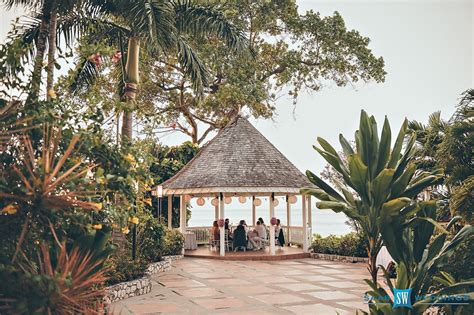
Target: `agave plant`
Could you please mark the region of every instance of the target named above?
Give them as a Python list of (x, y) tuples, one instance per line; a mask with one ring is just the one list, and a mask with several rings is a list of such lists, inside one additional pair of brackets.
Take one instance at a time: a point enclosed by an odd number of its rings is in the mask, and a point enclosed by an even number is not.
[(392, 135), (388, 119), (386, 118), (379, 138), (376, 120), (373, 116), (369, 117), (366, 112), (361, 111), (359, 129), (355, 133), (356, 150), (352, 148), (349, 141), (340, 134), (339, 138), (344, 153), (347, 157), (347, 166), (335, 149), (325, 140), (318, 137), (317, 140), (321, 148), (314, 146), (315, 150), (342, 176), (343, 180), (342, 184), (334, 188), (309, 170), (306, 174), (308, 178), (317, 188), (310, 188), (302, 189), (302, 193), (315, 196), (320, 201), (315, 204), (319, 209), (331, 209), (336, 212), (342, 212), (358, 223), (365, 233), (368, 240), (368, 254), (369, 260), (368, 269), (374, 282), (376, 282), (378, 269), (376, 265), (377, 255), (382, 245), (381, 231), (386, 227), (379, 221), (382, 216), (396, 217), (403, 208), (407, 206), (425, 189), (439, 180), (440, 172), (417, 171), (416, 166), (413, 162), (415, 138), (412, 134), (408, 140), (402, 153), (402, 147), (407, 134), (408, 120), (404, 121), (392, 149), (391, 144)]
[[(104, 285), (106, 278), (105, 274), (106, 270), (102, 266), (107, 256), (99, 256), (92, 250), (85, 250), (83, 245), (74, 245), (70, 250), (64, 241), (52, 249), (44, 243), (40, 245), (37, 260), (32, 260), (25, 257), (18, 263), (16, 268), (5, 269), (0, 266), (0, 272), (7, 283), (11, 281), (21, 281), (23, 286), (13, 285), (9, 288), (5, 287), (2, 291), (2, 297), (8, 296), (0, 299), (0, 308), (8, 314), (28, 313), (59, 314), (99, 314), (103, 307), (103, 298), (105, 294)], [(25, 292), (17, 292), (13, 290), (24, 288)]]
[(87, 210), (98, 210), (102, 209), (102, 204), (83, 200), (97, 195), (97, 191), (88, 190), (87, 173), (95, 166), (83, 162), (80, 158), (73, 157), (76, 146), (79, 140), (79, 136), (74, 136), (61, 155), (61, 137), (60, 130), (45, 125), (43, 132), (44, 136), (41, 148), (35, 150), (29, 137), (25, 135), (17, 137), (18, 141), (14, 161), (7, 171), (3, 172), (0, 184), (0, 199), (1, 213), (6, 215), (2, 221), (8, 222), (9, 216), (15, 216), (14, 220), (22, 217), (23, 222), (21, 232), (18, 239), (15, 252), (12, 258), (12, 263), (16, 259), (24, 240), (33, 223), (37, 225), (47, 226), (50, 219), (51, 211), (62, 211), (73, 208), (81, 208)]
[[(384, 243), (397, 265), (397, 278), (393, 282), (388, 273), (384, 268), (385, 279), (388, 287), (392, 292), (396, 289), (411, 289), (409, 299), (412, 308), (394, 308), (392, 298), (383, 287), (372, 281), (365, 280), (373, 290), (368, 292), (371, 302), (369, 306), (371, 314), (423, 314), (429, 307), (437, 305), (444, 308), (451, 315), (454, 308), (460, 306), (450, 305), (453, 301), (458, 304), (460, 300), (465, 303), (473, 299), (474, 280), (457, 283), (451, 275), (443, 270), (449, 262), (449, 258), (453, 255), (459, 245), (474, 235), (474, 227), (466, 224), (450, 241), (446, 242), (448, 232), (435, 221), (437, 205), (433, 202), (407, 207), (399, 216), (393, 217), (387, 215), (380, 217), (381, 222), (384, 226), (382, 233)], [(456, 217), (447, 225), (448, 231), (460, 217)]]

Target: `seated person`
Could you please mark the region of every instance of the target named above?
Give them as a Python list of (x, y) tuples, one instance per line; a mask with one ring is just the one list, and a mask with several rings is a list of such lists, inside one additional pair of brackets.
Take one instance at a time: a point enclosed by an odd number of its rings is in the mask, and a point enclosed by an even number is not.
[(243, 249), (245, 250), (247, 246), (247, 236), (245, 228), (241, 221), (240, 223), (234, 231), (233, 237), (233, 243), (234, 251), (236, 251), (239, 249)]
[(211, 230), (211, 234), (213, 238), (214, 241), (220, 240), (220, 231), (217, 220), (213, 222), (213, 226)]
[(278, 242), (279, 246), (284, 246), (285, 242), (284, 236), (283, 229), (281, 226), (281, 224), (280, 219), (277, 219), (277, 223), (275, 232), (275, 238)]
[(230, 229), (230, 225), (229, 220), (227, 217), (225, 220), (225, 226), (224, 224), (225, 232), (226, 230), (228, 236), (228, 240), (233, 240), (233, 236), (231, 231)]
[(258, 242), (265, 241), (266, 239), (266, 230), (262, 223), (259, 221), (257, 221), (257, 225), (255, 229), (253, 230), (256, 232), (257, 236), (255, 236), (249, 239), (249, 240), (254, 248), (258, 248), (257, 243)]

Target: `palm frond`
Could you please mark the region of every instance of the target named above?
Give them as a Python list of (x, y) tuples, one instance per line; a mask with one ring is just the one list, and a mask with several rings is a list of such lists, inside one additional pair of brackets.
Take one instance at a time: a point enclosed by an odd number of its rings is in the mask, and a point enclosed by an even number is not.
[(99, 75), (99, 70), (96, 64), (88, 59), (83, 57), (80, 60), (74, 70), (72, 77), (72, 81), (69, 87), (70, 91), (74, 93), (78, 93), (79, 92), (84, 91), (94, 84), (96, 80)]
[(215, 35), (219, 38), (225, 41), (228, 47), (237, 52), (242, 52), (246, 50), (248, 46), (246, 37), (243, 32), (233, 25), (220, 11), (216, 10), (218, 7), (197, 5), (193, 1), (187, 0), (178, 0), (173, 2), (176, 18), (176, 25), (178, 32), (192, 34), (193, 36), (200, 35), (206, 36), (209, 35)]
[(203, 87), (208, 85), (208, 79), (209, 75), (207, 70), (204, 64), (200, 59), (193, 49), (190, 47), (186, 41), (179, 37), (178, 38), (178, 61), (183, 68), (185, 73), (190, 79), (195, 90), (201, 93), (203, 89)]

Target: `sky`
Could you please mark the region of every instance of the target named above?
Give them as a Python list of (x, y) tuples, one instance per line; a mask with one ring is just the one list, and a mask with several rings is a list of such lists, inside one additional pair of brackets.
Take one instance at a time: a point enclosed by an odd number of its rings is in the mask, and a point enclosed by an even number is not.
[[(362, 109), (375, 116), (380, 125), (385, 115), (389, 118), (394, 134), (405, 117), (425, 122), (430, 113), (441, 109), (443, 117), (448, 118), (453, 112), (461, 92), (473, 86), (474, 60), (474, 0), (431, 1), (427, 0), (398, 1), (376, 0), (369, 1), (357, 0), (301, 0), (297, 2), (301, 13), (311, 9), (327, 16), (337, 10), (343, 17), (348, 29), (355, 29), (371, 39), (370, 47), (376, 56), (383, 56), (387, 74), (385, 83), (369, 83), (346, 87), (328, 86), (318, 93), (302, 93), (295, 108), (289, 96), (280, 98), (277, 104), (277, 116), (272, 120), (250, 120), (268, 139), (302, 171), (309, 169), (318, 172), (323, 168), (324, 162), (312, 148), (317, 136), (322, 137), (337, 147), (339, 132), (351, 139), (357, 127), (359, 114)], [(20, 9), (8, 12), (0, 7), (0, 38), (3, 42), (11, 20), (22, 13)], [(175, 134), (161, 139), (165, 144), (177, 144), (188, 138)]]
[[(412, 0), (400, 1), (378, 0), (367, 1), (357, 0), (337, 1), (302, 0), (297, 2), (301, 13), (311, 9), (325, 15), (330, 15), (336, 10), (342, 15), (349, 29), (355, 29), (372, 40), (370, 46), (376, 56), (383, 56), (387, 75), (384, 84), (370, 83), (344, 87), (329, 86), (316, 93), (302, 93), (295, 108), (291, 99), (287, 97), (280, 98), (277, 104), (277, 116), (272, 120), (251, 120), (258, 130), (272, 142), (279, 150), (303, 172), (309, 169), (316, 173), (321, 171), (325, 164), (323, 160), (312, 148), (318, 136), (324, 138), (339, 149), (338, 136), (341, 132), (349, 139), (353, 138), (353, 133), (357, 128), (359, 115), (362, 108), (375, 117), (381, 126), (385, 114), (390, 119), (392, 133), (396, 133), (405, 117), (426, 122), (430, 113), (441, 110), (443, 118), (450, 118), (461, 92), (473, 87), (474, 59), (474, 0), (454, 0), (444, 1)], [(0, 40), (4, 40), (11, 19), (20, 14), (21, 11), (6, 12), (4, 8), (0, 8)], [(165, 144), (176, 144), (189, 139), (175, 134), (161, 139)]]

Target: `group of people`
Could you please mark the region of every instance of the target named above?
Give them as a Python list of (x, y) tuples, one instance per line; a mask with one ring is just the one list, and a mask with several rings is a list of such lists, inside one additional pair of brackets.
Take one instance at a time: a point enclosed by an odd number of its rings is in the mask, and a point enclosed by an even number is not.
[[(256, 225), (253, 229), (248, 227), (245, 220), (240, 220), (238, 226), (233, 229), (230, 224), (228, 217), (224, 224), (225, 234), (227, 238), (226, 240), (232, 242), (234, 251), (251, 249), (256, 250), (264, 249), (268, 234), (269, 234), (267, 227), (262, 218), (258, 218)], [(284, 246), (285, 243), (283, 230), (279, 219), (278, 218), (275, 227), (275, 241), (277, 245)], [(211, 232), (214, 241), (220, 240), (220, 232), (217, 220), (213, 222), (213, 226)]]

